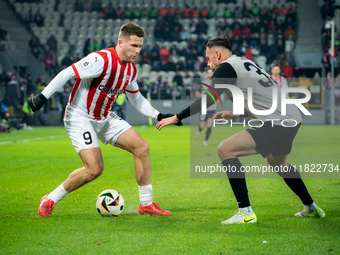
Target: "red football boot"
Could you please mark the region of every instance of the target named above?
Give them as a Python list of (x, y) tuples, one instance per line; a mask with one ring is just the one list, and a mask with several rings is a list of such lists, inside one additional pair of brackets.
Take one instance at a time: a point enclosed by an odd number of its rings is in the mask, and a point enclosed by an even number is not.
[(140, 205), (138, 210), (139, 214), (147, 214), (164, 215), (169, 215), (173, 214), (169, 211), (164, 210), (160, 208), (158, 203), (153, 202), (151, 205), (145, 206)]
[(38, 210), (39, 214), (43, 217), (50, 217), (52, 211), (55, 207), (55, 204), (53, 200), (49, 199), (48, 200), (48, 195), (46, 195), (42, 197), (41, 200)]

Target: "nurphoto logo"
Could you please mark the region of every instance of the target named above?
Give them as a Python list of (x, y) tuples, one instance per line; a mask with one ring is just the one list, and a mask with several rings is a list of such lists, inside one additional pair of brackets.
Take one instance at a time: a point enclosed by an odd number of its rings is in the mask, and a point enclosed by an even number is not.
[[(311, 97), (310, 91), (304, 88), (289, 87), (285, 88), (281, 88), (281, 110), (280, 115), (287, 115), (287, 105), (292, 104), (296, 106), (303, 114), (311, 116), (311, 113), (302, 105), (309, 101)], [(274, 113), (277, 108), (278, 104), (278, 88), (273, 86), (272, 91), (272, 104), (269, 109), (261, 110), (255, 109), (253, 105), (253, 88), (248, 86), (247, 90), (248, 94), (247, 98), (248, 104), (248, 108), (251, 113), (258, 116), (266, 116)], [(235, 85), (225, 84), (216, 84), (214, 88), (222, 88), (227, 89), (231, 92), (233, 100), (233, 114), (238, 115), (244, 115), (244, 100), (244, 95), (241, 89)], [(211, 96), (216, 104), (216, 101), (211, 93), (208, 90), (206, 94), (202, 94), (201, 101), (201, 112), (203, 115), (207, 113), (207, 94)], [(287, 93), (301, 93), (305, 95), (305, 97), (296, 99), (286, 98)], [(208, 85), (201, 83), (211, 89), (218, 99), (222, 105), (221, 99), (215, 89)], [(229, 122), (224, 119), (219, 120), (214, 120), (214, 124), (225, 124)], [(297, 125), (297, 121), (292, 119), (282, 121), (282, 122), (289, 121), (295, 122), (294, 126)], [(254, 120), (254, 119), (247, 122), (255, 121), (262, 122), (263, 126), (263, 121), (258, 119)], [(267, 119), (264, 121), (272, 121), (272, 125), (276, 119)], [(280, 123), (284, 126), (292, 126), (283, 124), (285, 123)], [(239, 123), (233, 123), (236, 124), (241, 124)], [(248, 123), (249, 126), (253, 126), (251, 125)], [(243, 123), (245, 124), (245, 120)]]

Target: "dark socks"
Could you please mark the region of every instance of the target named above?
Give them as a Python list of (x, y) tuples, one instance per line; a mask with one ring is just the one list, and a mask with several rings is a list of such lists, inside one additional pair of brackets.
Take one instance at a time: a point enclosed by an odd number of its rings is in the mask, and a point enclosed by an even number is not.
[(211, 130), (211, 128), (207, 128), (205, 140), (207, 141), (208, 140), (211, 133), (212, 128)]
[[(249, 202), (248, 192), (245, 179), (245, 173), (240, 171), (242, 165), (238, 158), (230, 158), (232, 159), (227, 159), (222, 162), (223, 166), (225, 166), (227, 171), (226, 171), (232, 189), (238, 203), (239, 208), (241, 208), (250, 206), (250, 200)], [(290, 171), (286, 173), (278, 173), (284, 180), (289, 187), (301, 200), (304, 205), (309, 205), (313, 204), (313, 200), (310, 195), (303, 181), (302, 181), (300, 173), (292, 166), (290, 164)]]
[(304, 205), (309, 205), (313, 203), (313, 200), (310, 195), (303, 181), (302, 181), (300, 173), (291, 165), (290, 164), (289, 172), (285, 173), (278, 173), (284, 180), (285, 182), (296, 195), (300, 198)]
[(248, 192), (245, 179), (245, 173), (240, 171), (240, 169), (242, 165), (238, 158), (230, 158), (232, 159), (227, 159), (222, 162), (223, 166), (225, 166), (227, 171), (226, 172), (228, 176), (231, 187), (238, 203), (239, 208), (246, 207), (250, 206), (249, 198), (248, 196)]

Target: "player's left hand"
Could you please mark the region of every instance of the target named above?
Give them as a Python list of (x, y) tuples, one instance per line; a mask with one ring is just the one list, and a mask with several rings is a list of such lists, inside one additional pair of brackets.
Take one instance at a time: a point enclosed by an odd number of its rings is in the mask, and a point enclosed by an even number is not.
[(44, 104), (47, 100), (47, 98), (41, 93), (37, 95), (35, 95), (32, 99), (31, 97), (28, 101), (28, 104), (32, 111), (35, 112), (39, 110)]
[(234, 120), (239, 118), (241, 116), (239, 115), (234, 115), (232, 111), (220, 111), (222, 112), (217, 112), (214, 117), (214, 119), (221, 119), (232, 120), (230, 119)]
[(174, 115), (174, 116), (166, 118), (164, 118), (156, 124), (156, 128), (160, 131), (163, 127), (174, 124), (178, 126), (179, 126), (183, 125), (181, 121), (178, 119), (176, 115)]

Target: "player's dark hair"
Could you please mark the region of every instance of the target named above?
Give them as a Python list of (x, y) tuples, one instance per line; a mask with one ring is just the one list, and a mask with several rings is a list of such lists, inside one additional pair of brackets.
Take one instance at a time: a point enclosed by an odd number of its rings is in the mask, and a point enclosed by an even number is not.
[(231, 51), (231, 47), (230, 42), (228, 38), (224, 36), (216, 36), (214, 37), (209, 39), (206, 46), (207, 48), (211, 48), (215, 46), (223, 47)]
[(130, 22), (123, 24), (120, 29), (118, 37), (120, 37), (119, 38), (128, 36), (135, 35), (142, 38), (146, 35), (142, 27), (133, 22)]
[(275, 67), (279, 67), (281, 69), (279, 65), (275, 64), (277, 65), (274, 65), (270, 68), (273, 69)]

